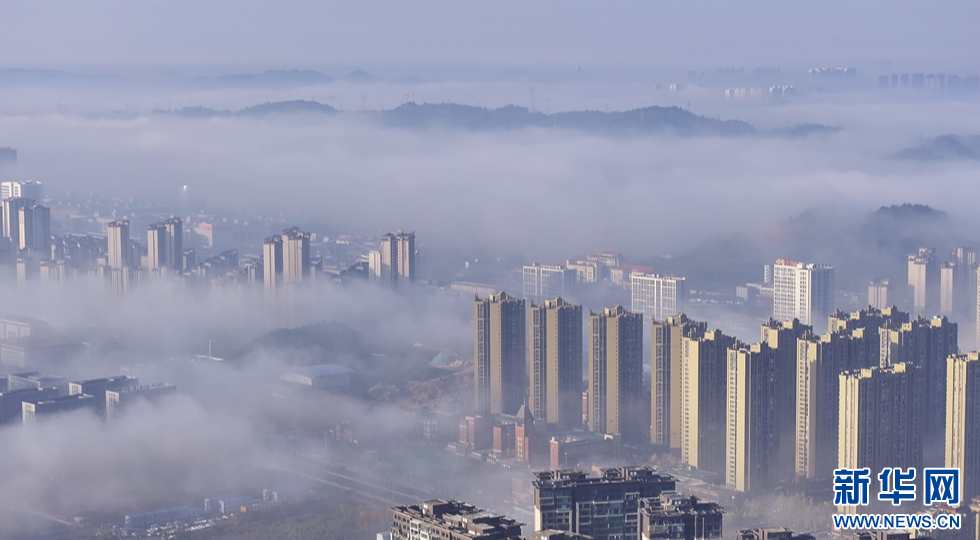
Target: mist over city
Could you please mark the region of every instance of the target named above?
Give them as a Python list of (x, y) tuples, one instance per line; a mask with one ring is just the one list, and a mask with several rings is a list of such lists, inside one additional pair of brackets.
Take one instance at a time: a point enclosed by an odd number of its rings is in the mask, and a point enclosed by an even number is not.
[(118, 538), (242, 539), (825, 540), (980, 540), (980, 53), (976, 2), (694, 2), (679, 4), (380, 2), (92, 2), (0, 0), (0, 540)]

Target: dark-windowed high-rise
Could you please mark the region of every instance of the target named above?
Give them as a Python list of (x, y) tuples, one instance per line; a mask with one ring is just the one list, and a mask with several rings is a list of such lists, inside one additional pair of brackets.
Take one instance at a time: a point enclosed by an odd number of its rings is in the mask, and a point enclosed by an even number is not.
[(643, 314), (629, 312), (620, 305), (598, 313), (590, 313), (589, 326), (590, 330), (588, 416), (590, 430), (599, 433), (620, 434), (625, 442), (639, 443), (647, 438), (648, 410), (643, 401)]
[(583, 327), (581, 306), (571, 304), (560, 298), (549, 300), (542, 305), (530, 304), (532, 334), (530, 402), (533, 417), (564, 430), (581, 427), (581, 404)]
[(147, 270), (156, 271), (164, 268), (174, 271), (180, 271), (184, 269), (183, 252), (183, 237), (182, 220), (175, 217), (159, 223), (151, 224), (147, 231)]
[(748, 346), (738, 343), (728, 350), (728, 364), (726, 456), (726, 487), (742, 492), (771, 488), (781, 471), (777, 466), (777, 453), (778, 447), (776, 405), (777, 391), (776, 384), (778, 371), (776, 350), (764, 342)]
[[(886, 467), (917, 468), (923, 467), (923, 369), (910, 363), (901, 363), (883, 368), (868, 368), (846, 372), (840, 375), (840, 394), (838, 468), (855, 469), (870, 468), (873, 476)], [(854, 513), (859, 507), (838, 507), (839, 512)], [(870, 509), (881, 504), (872, 497)]]
[(50, 208), (34, 204), (18, 208), (19, 244), (19, 250), (29, 250), (30, 255), (37, 259), (50, 260), (51, 254)]
[(927, 442), (926, 451), (927, 464), (933, 465), (941, 461), (942, 447), (938, 442), (942, 439), (944, 430), (946, 398), (946, 359), (951, 355), (958, 353), (958, 324), (949, 321), (946, 317), (937, 317), (930, 319), (917, 318), (896, 328), (880, 328), (881, 348), (881, 366), (903, 363), (909, 363), (921, 367), (924, 387), (923, 402), (923, 421), (924, 435)]
[(651, 443), (677, 450), (681, 449), (683, 391), (682, 384), (684, 350), (683, 345), (683, 337), (699, 338), (707, 331), (707, 323), (691, 320), (683, 313), (661, 321), (653, 320), (652, 325), (652, 334), (651, 367), (652, 371), (651, 396)]
[(771, 319), (761, 327), (761, 342), (767, 344), (774, 353), (773, 409), (775, 416), (772, 428), (775, 455), (771, 456), (773, 460), (772, 466), (776, 472), (772, 480), (778, 481), (790, 480), (793, 476), (796, 434), (796, 412), (797, 348), (798, 340), (812, 332), (812, 326), (803, 324), (799, 320), (781, 321)]
[(515, 414), (524, 403), (526, 383), (527, 362), (525, 301), (502, 292), (484, 299), (475, 298), (474, 333), (475, 352), (474, 358), (475, 409), (479, 414)]

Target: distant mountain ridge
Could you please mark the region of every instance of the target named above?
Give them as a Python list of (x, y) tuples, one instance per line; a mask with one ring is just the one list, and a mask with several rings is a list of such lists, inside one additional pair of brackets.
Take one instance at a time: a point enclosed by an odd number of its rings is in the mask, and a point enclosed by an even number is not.
[(948, 134), (921, 142), (918, 147), (906, 148), (895, 154), (894, 158), (902, 160), (927, 161), (979, 160), (980, 160), (980, 135), (968, 136)]
[(349, 114), (370, 118), (385, 126), (409, 129), (448, 127), (470, 131), (491, 131), (527, 128), (531, 127), (567, 129), (596, 132), (611, 135), (632, 135), (670, 133), (685, 136), (713, 136), (734, 137), (758, 135), (799, 137), (819, 133), (833, 133), (841, 128), (814, 124), (770, 130), (761, 130), (746, 122), (738, 120), (721, 120), (698, 115), (682, 108), (653, 106), (624, 111), (571, 111), (546, 114), (510, 104), (496, 109), (449, 103), (435, 104), (409, 102), (390, 110), (344, 113), (326, 104), (305, 100), (264, 103), (237, 111), (209, 109), (201, 107), (184, 108), (174, 111), (156, 111), (160, 113), (193, 118), (235, 116), (241, 117), (280, 114), (317, 114), (328, 115)]

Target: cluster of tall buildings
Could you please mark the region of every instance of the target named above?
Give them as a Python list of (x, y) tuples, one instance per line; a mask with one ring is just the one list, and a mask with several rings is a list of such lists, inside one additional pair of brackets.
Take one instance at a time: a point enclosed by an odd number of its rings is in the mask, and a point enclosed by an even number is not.
[[(771, 319), (762, 326), (759, 342), (750, 345), (681, 314), (644, 324), (643, 314), (630, 312), (619, 306), (588, 314), (587, 321), (581, 307), (558, 298), (537, 305), (502, 293), (475, 300), (475, 408), (478, 414), (514, 415), (526, 404), (535, 419), (559, 431), (584, 427), (575, 403), (586, 380), (584, 426), (591, 432), (619, 437), (624, 443), (638, 445), (647, 442), (676, 452), (685, 464), (716, 475), (717, 482), (738, 491), (766, 490), (787, 482), (828, 479), (837, 466), (942, 466), (946, 455), (976, 456), (980, 451), (980, 428), (956, 419), (980, 413), (980, 389), (964, 386), (963, 375), (953, 376), (953, 365), (976, 365), (976, 353), (958, 356), (958, 325), (943, 317), (914, 319), (895, 308), (870, 308), (853, 313), (833, 312), (820, 324), (815, 315), (825, 307), (821, 302), (794, 302), (799, 309), (787, 315), (810, 311), (812, 321), (826, 329), (822, 334), (796, 317), (786, 320)], [(794, 263), (784, 272), (776, 264), (773, 281), (799, 291), (829, 290), (832, 270)], [(649, 399), (643, 387), (644, 326), (651, 327), (651, 382)], [(980, 495), (980, 485), (973, 479), (964, 481), (967, 496)], [(955, 437), (950, 434), (957, 422), (978, 433)], [(980, 471), (966, 456), (969, 479)], [(889, 405), (869, 407), (868, 402)]]
[(384, 286), (394, 289), (404, 288), (418, 281), (418, 269), (415, 233), (398, 230), (394, 233), (388, 233), (382, 236), (378, 251), (371, 251), (368, 255), (368, 268), (370, 278)]
[(33, 263), (50, 260), (52, 256), (51, 251), (51, 225), (50, 208), (42, 205), (43, 199), (43, 184), (35, 181), (7, 181), (0, 183), (0, 224), (3, 232), (0, 238), (0, 263), (19, 264), (22, 274)]

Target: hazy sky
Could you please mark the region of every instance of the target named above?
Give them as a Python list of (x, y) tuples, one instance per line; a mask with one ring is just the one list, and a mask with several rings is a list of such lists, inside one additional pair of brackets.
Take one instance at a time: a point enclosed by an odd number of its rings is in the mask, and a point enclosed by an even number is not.
[(980, 2), (969, 0), (936, 2), (914, 1), (849, 1), (833, 0), (733, 2), (729, 1), (639, 2), (526, 1), (468, 2), (438, 0), (353, 2), (222, 0), (146, 0), (142, 1), (2, 0), (0, 4), (0, 67), (100, 67), (124, 65), (279, 67), (385, 66), (410, 64), (540, 66), (647, 66), (693, 68), (725, 66), (795, 65), (814, 66), (895, 62), (900, 68), (975, 72), (980, 62)]

